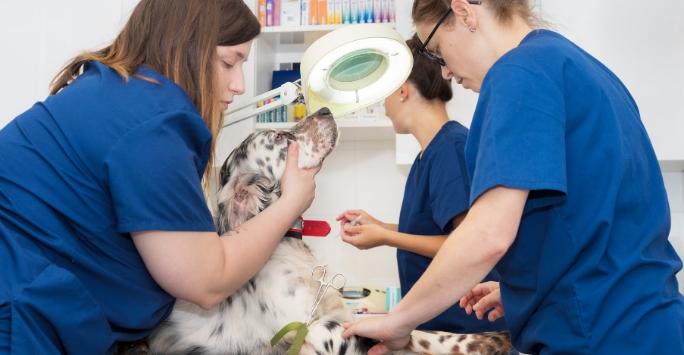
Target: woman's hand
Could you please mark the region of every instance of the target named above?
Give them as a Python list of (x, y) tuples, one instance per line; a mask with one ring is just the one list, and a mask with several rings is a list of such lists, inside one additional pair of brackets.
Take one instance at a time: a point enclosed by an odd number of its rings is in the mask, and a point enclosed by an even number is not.
[[(384, 223), (376, 219), (362, 209), (344, 211), (335, 219), (340, 222), (340, 233), (342, 240), (362, 250), (373, 248), (382, 245), (386, 245), (387, 231)], [(355, 226), (351, 225), (351, 221), (355, 221)]]
[(354, 335), (362, 336), (382, 341), (374, 346), (368, 351), (368, 355), (376, 355), (389, 353), (393, 350), (399, 350), (405, 348), (408, 344), (410, 340), (410, 333), (413, 329), (409, 327), (402, 326), (395, 318), (392, 313), (385, 316), (375, 316), (362, 319), (350, 324), (342, 324), (345, 328), (343, 335), (344, 339)]
[(298, 168), (299, 145), (295, 142), (289, 144), (285, 170), (281, 179), (281, 198), (287, 199), (293, 208), (298, 208), (301, 214), (309, 208), (313, 201), (315, 194), (315, 182), (314, 177), (321, 168), (305, 169)]
[(338, 221), (343, 225), (352, 221), (360, 217), (360, 219), (356, 221), (358, 225), (362, 225), (373, 224), (381, 226), (384, 226), (384, 223), (376, 219), (369, 214), (365, 211), (360, 209), (356, 209), (352, 210), (347, 210), (340, 214), (336, 219)]
[(364, 250), (387, 244), (388, 230), (377, 224), (369, 224), (352, 226), (349, 224), (341, 224), (341, 237), (343, 241), (354, 246), (359, 249)]
[(460, 307), (465, 309), (465, 312), (470, 315), (474, 311), (478, 319), (483, 319), (485, 313), (489, 311), (488, 316), (488, 320), (492, 322), (500, 318), (505, 314), (501, 301), (500, 286), (498, 282), (488, 281), (477, 285), (470, 291), (462, 297), (459, 303)]

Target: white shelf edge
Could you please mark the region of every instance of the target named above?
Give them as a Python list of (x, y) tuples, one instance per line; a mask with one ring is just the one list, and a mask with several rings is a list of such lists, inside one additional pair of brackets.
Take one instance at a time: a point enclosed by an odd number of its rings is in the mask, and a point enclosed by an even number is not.
[(666, 159), (660, 160), (659, 158), (659, 164), (661, 168), (661, 171), (666, 172), (679, 172), (684, 171), (684, 160), (674, 159)]
[[(391, 121), (385, 117), (379, 118), (346, 118), (336, 119), (341, 141), (365, 141), (394, 140), (395, 134)], [(277, 122), (275, 123), (255, 123), (255, 130), (265, 130), (269, 129), (278, 130), (287, 130), (292, 128), (297, 122)]]
[[(352, 24), (343, 24), (321, 25), (290, 26), (264, 26), (260, 29), (262, 33), (281, 33), (304, 32), (321, 32), (332, 31), (341, 27), (358, 25), (363, 23), (354, 23)], [(390, 26), (394, 28), (396, 23), (394, 22), (388, 22), (386, 23), (376, 23), (379, 24)]]
[[(336, 119), (337, 126), (341, 129), (344, 128), (392, 128), (392, 124), (388, 117), (379, 117), (377, 118), (344, 118)], [(273, 122), (269, 123), (255, 123), (255, 128), (258, 130), (273, 129), (288, 129), (293, 127), (298, 122)]]
[(293, 127), (298, 122), (274, 122), (270, 123), (255, 123), (255, 129), (258, 130), (263, 130), (272, 129), (276, 130), (289, 129)]
[(367, 128), (371, 127), (378, 128), (391, 128), (393, 127), (392, 123), (388, 117), (384, 116), (368, 118), (341, 118), (336, 120), (338, 127), (343, 128)]

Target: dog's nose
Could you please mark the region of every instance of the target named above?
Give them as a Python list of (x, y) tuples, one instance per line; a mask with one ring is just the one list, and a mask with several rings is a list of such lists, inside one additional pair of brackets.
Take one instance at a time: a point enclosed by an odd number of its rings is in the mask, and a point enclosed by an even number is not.
[(316, 112), (317, 117), (319, 115), (331, 115), (331, 111), (326, 107), (322, 107), (324, 108), (319, 109), (317, 113)]

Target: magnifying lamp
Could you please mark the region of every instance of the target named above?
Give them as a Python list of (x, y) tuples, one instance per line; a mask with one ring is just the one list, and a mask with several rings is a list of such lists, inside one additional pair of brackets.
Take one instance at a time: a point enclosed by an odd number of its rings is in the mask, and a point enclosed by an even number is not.
[[(359, 24), (342, 27), (323, 36), (314, 42), (303, 54), (300, 69), (302, 75), (301, 82), (287, 83), (278, 88), (257, 96), (244, 105), (233, 108), (227, 113), (229, 120), (223, 127), (231, 125), (261, 113), (293, 102), (299, 95), (303, 95), (308, 112), (314, 112), (323, 107), (328, 107), (335, 117), (340, 117), (383, 100), (402, 85), (409, 76), (413, 63), (413, 58), (411, 52), (398, 32), (388, 26), (380, 24)], [(256, 102), (279, 96), (278, 100), (257, 108)]]

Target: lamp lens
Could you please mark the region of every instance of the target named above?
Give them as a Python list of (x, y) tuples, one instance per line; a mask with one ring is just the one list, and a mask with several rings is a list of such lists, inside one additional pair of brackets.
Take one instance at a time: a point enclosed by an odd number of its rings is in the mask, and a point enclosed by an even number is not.
[(332, 80), (342, 83), (349, 83), (361, 80), (376, 72), (385, 60), (385, 56), (381, 53), (375, 50), (369, 49), (361, 49), (348, 54), (337, 60), (332, 66), (329, 75)]

